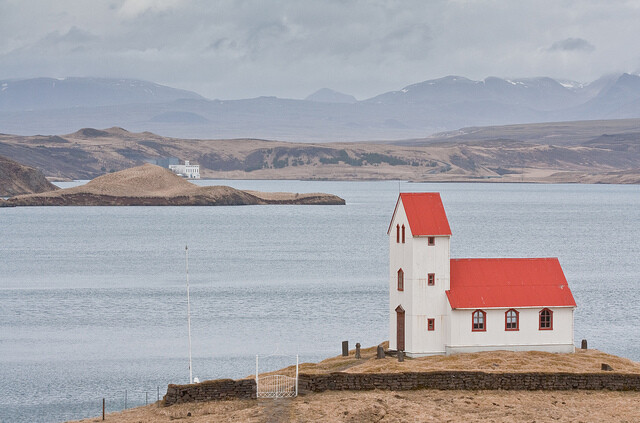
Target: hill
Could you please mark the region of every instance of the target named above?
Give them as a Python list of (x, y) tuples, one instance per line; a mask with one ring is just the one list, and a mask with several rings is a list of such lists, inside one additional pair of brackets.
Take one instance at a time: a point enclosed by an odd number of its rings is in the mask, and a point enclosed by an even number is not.
[(341, 198), (328, 194), (318, 194), (266, 193), (243, 191), (225, 186), (197, 186), (161, 167), (149, 164), (102, 176), (95, 179), (84, 185), (46, 193), (23, 195), (10, 198), (5, 202), (11, 206), (148, 206), (172, 206), (195, 205), (205, 206), (226, 205), (296, 204), (330, 204), (334, 205), (345, 204)]
[(351, 95), (346, 94), (335, 91), (328, 88), (323, 88), (306, 97), (305, 100), (310, 101), (330, 103), (355, 103), (357, 102), (356, 98)]
[[(637, 421), (640, 417), (637, 402), (640, 398), (640, 392), (580, 391), (563, 391), (555, 390), (533, 391), (452, 390), (448, 391), (425, 389), (401, 390), (393, 391), (377, 390), (365, 391), (333, 391), (306, 393), (291, 399), (238, 400), (197, 402), (160, 407), (156, 404), (109, 414), (107, 420), (123, 422), (161, 422), (187, 418), (194, 422), (232, 422), (236, 421), (259, 422), (283, 421), (302, 422), (445, 421), (483, 422), (488, 421), (575, 421), (578, 414), (583, 421)], [(518, 352), (500, 351), (407, 359), (401, 363), (393, 358), (375, 360), (375, 348), (362, 350), (362, 360), (355, 359), (353, 349), (348, 357), (334, 357), (318, 363), (303, 363), (300, 368), (300, 373), (327, 373), (338, 372), (361, 373), (384, 373), (420, 371), (450, 371), (465, 370), (494, 373), (524, 372), (559, 373), (601, 373), (601, 363), (608, 363), (619, 373), (637, 375), (640, 369), (639, 363), (595, 350), (578, 350), (572, 354), (558, 354), (539, 352)], [(294, 366), (274, 373), (294, 375)]]
[(53, 191), (58, 189), (55, 185), (51, 184), (39, 170), (19, 163), (1, 156), (0, 157), (0, 197), (8, 197), (17, 195)]
[(263, 138), (297, 142), (314, 142), (380, 140), (396, 140), (425, 137), (433, 133), (454, 130), (462, 127), (584, 120), (640, 118), (640, 76), (631, 74), (609, 75), (587, 84), (542, 77), (514, 79), (491, 77), (478, 81), (458, 76), (450, 76), (421, 82), (359, 101), (349, 95), (323, 88), (305, 99), (289, 99), (266, 97), (232, 100), (209, 100), (189, 91), (179, 90), (145, 81), (93, 78), (37, 79), (0, 81), (0, 132), (25, 135), (70, 133), (81, 127), (104, 128), (118, 126), (139, 132), (150, 131), (166, 136), (197, 138)]
[(618, 121), (553, 123), (484, 128), (473, 128), (426, 139), (391, 144), (377, 143), (328, 143), (316, 144), (246, 139), (207, 140), (169, 138), (149, 133), (133, 133), (120, 128), (100, 130), (87, 128), (62, 136), (25, 136), (0, 135), (0, 154), (43, 170), (48, 177), (75, 179), (91, 179), (105, 173), (137, 166), (149, 161), (172, 157), (200, 164), (201, 177), (231, 179), (384, 180), (516, 182), (640, 183), (640, 119)]
[(141, 104), (169, 102), (180, 99), (203, 99), (199, 94), (145, 81), (128, 79), (92, 78), (69, 77), (60, 79), (50, 78), (39, 78), (19, 80), (0, 80), (0, 111), (25, 111), (59, 109), (129, 104)]
[(472, 127), (461, 128), (456, 130), (433, 134), (428, 137), (395, 141), (390, 144), (412, 146), (422, 146), (443, 143), (476, 143), (495, 140), (514, 140), (522, 142), (535, 144), (568, 145), (577, 146), (601, 136), (614, 136), (635, 137), (640, 131), (640, 119), (619, 119), (615, 120), (597, 120), (517, 124), (498, 126)]

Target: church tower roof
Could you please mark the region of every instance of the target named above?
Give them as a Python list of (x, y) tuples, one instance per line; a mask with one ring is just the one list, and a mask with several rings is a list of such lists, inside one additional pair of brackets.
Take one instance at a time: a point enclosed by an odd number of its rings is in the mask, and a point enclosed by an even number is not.
[[(408, 220), (411, 233), (414, 236), (436, 236), (451, 235), (451, 231), (441, 198), (439, 193), (400, 193), (391, 221), (392, 223), (401, 200)], [(391, 229), (389, 226), (388, 234)]]

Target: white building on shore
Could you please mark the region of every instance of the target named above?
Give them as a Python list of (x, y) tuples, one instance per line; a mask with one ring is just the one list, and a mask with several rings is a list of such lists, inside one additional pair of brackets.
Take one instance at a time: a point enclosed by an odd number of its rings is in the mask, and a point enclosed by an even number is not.
[(169, 169), (178, 175), (183, 176), (190, 179), (200, 179), (199, 165), (192, 165), (187, 159), (182, 166), (181, 164), (174, 165), (169, 165)]
[(566, 352), (574, 352), (573, 317), (576, 304), (557, 258), (532, 258), (450, 259), (450, 243), (451, 231), (439, 193), (403, 193), (399, 196), (388, 231), (390, 250), (389, 290), (390, 294), (389, 349), (403, 350), (409, 357), (495, 350)]

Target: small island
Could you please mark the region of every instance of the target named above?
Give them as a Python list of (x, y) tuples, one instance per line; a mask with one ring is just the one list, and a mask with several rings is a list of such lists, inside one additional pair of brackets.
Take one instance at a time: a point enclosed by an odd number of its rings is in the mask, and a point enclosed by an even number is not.
[(35, 194), (19, 195), (0, 202), (0, 206), (214, 206), (279, 204), (284, 205), (345, 205), (345, 200), (337, 196), (323, 193), (270, 193), (238, 190), (227, 186), (198, 186), (174, 174), (167, 169), (150, 164), (140, 166), (101, 176), (81, 186)]

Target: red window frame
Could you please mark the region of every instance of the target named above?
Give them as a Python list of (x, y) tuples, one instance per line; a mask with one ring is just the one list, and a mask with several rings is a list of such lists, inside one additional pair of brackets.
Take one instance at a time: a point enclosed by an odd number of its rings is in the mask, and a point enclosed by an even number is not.
[(434, 246), (435, 244), (435, 237), (433, 236), (429, 236), (428, 239), (428, 246)]
[(402, 230), (402, 242), (404, 245), (405, 241), (405, 227), (403, 224), (401, 228)]
[[(505, 331), (518, 331), (519, 329), (519, 312), (514, 309), (510, 309), (505, 312)], [(514, 321), (509, 322), (509, 313), (513, 313)], [(509, 323), (511, 323), (512, 327), (509, 327)], [(515, 327), (513, 327), (513, 322), (514, 324), (515, 322)]]
[(397, 230), (396, 237), (396, 242), (399, 243), (400, 243), (400, 226), (401, 225), (397, 224), (396, 229)]
[(400, 268), (397, 273), (397, 287), (398, 291), (403, 291), (404, 289), (404, 273), (402, 269), (403, 268)]
[[(547, 308), (543, 308), (539, 313), (539, 330), (553, 330), (553, 311)], [(543, 324), (543, 318), (544, 320), (544, 327)]]
[(427, 330), (430, 331), (434, 331), (435, 329), (435, 319), (433, 318), (429, 318), (427, 321)]
[[(487, 313), (482, 310), (478, 309), (479, 310), (475, 310), (472, 314), (472, 332), (481, 332), (486, 331), (486, 314)], [(482, 324), (482, 328), (475, 328), (476, 324), (475, 325), (476, 316), (481, 316)], [(480, 318), (479, 320), (478, 318), (479, 322), (480, 324)]]
[(435, 284), (435, 273), (430, 273), (426, 276), (428, 276), (427, 281), (429, 286), (434, 286)]

